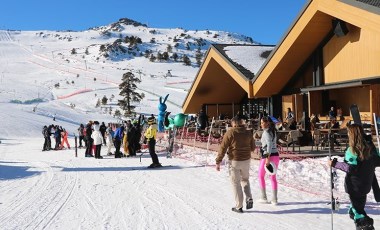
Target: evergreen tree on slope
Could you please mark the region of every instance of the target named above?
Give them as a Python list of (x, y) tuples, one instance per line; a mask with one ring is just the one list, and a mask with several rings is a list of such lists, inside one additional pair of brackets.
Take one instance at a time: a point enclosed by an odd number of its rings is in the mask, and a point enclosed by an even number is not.
[(132, 113), (135, 107), (135, 106), (131, 105), (132, 102), (140, 102), (143, 98), (143, 94), (138, 94), (140, 93), (136, 92), (137, 86), (136, 84), (140, 83), (142, 81), (140, 79), (136, 77), (133, 73), (129, 72), (125, 73), (124, 73), (122, 78), (122, 82), (119, 86), (120, 91), (119, 95), (123, 97), (123, 99), (122, 100), (118, 100), (118, 104), (122, 110), (123, 109), (128, 114)]

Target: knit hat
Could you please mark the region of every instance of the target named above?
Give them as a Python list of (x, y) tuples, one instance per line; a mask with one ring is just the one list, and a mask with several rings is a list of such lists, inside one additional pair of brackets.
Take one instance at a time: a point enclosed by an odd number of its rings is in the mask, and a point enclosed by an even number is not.
[(154, 117), (149, 117), (148, 119), (148, 123), (149, 125), (157, 123), (156, 122)]

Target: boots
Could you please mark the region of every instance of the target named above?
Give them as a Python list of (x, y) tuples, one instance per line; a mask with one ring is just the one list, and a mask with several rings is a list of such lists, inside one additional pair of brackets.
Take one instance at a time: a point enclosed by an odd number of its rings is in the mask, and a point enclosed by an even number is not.
[(259, 190), (261, 190), (261, 196), (259, 200), (257, 201), (260, 203), (268, 203), (266, 192), (266, 190), (267, 189), (263, 188)]
[(278, 203), (277, 194), (277, 190), (273, 190), (272, 193), (272, 198), (271, 202), (273, 205), (277, 205)]

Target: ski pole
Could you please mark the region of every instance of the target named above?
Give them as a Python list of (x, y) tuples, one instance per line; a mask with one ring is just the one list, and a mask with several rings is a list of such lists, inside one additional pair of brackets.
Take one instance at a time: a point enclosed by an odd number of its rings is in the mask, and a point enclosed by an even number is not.
[[(331, 230), (333, 230), (333, 218), (334, 204), (335, 200), (334, 202), (333, 187), (334, 189), (333, 182), (333, 176), (332, 167), (331, 163), (329, 167), (330, 173), (330, 187), (331, 203)], [(330, 145), (329, 148), (329, 160), (331, 160), (332, 155)], [(330, 129), (328, 133), (328, 141), (330, 144), (331, 129)]]

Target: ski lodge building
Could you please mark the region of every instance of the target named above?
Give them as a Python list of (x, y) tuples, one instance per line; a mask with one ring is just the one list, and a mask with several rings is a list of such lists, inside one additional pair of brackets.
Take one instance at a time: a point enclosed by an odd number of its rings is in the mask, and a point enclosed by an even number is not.
[(371, 0), (309, 0), (278, 44), (274, 47), (259, 45), (213, 45), (209, 48), (204, 61), (182, 106), (184, 113), (197, 113), (201, 108), (205, 109), (210, 117), (217, 117), (221, 114), (231, 117), (239, 111), (245, 114), (253, 115), (265, 111), (276, 117), (284, 117), (287, 108), (291, 107), (299, 121), (303, 115), (320, 114), (321, 118), (326, 116), (331, 106), (342, 109), (343, 116), (349, 117), (349, 106), (356, 103), (359, 107), (363, 121), (372, 122), (372, 113), (380, 114), (380, 2)]

